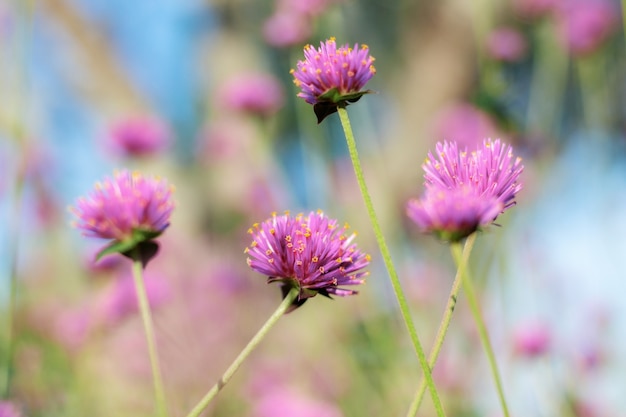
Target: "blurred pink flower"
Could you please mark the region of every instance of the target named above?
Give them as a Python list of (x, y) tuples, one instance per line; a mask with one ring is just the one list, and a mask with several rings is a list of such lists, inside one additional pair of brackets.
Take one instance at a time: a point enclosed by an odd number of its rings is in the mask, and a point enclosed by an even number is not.
[(0, 401), (0, 417), (20, 417), (23, 415), (17, 406), (11, 401), (3, 400), (5, 401)]
[(437, 115), (434, 127), (434, 136), (439, 140), (443, 140), (456, 142), (461, 147), (475, 147), (485, 138), (502, 136), (498, 133), (498, 129), (489, 115), (481, 110), (470, 104), (464, 103), (458, 103), (450, 106), (444, 109)]
[(255, 405), (250, 417), (342, 417), (343, 415), (337, 407), (329, 403), (306, 397), (292, 390), (288, 389), (281, 390), (277, 389), (273, 389), (261, 397), (261, 399)]
[(164, 150), (169, 146), (171, 138), (169, 129), (163, 122), (155, 118), (141, 117), (130, 117), (119, 120), (110, 127), (106, 140), (106, 144), (113, 153), (128, 157), (142, 157), (154, 155)]
[(550, 348), (552, 333), (550, 329), (545, 323), (537, 321), (530, 321), (519, 325), (514, 331), (513, 336), (514, 352), (520, 356), (529, 357), (536, 357), (547, 353)]
[(580, 56), (588, 54), (594, 51), (602, 45), (607, 39), (611, 35), (616, 31), (618, 21), (618, 11), (609, 1), (603, 0), (571, 0), (563, 3), (557, 10), (556, 17), (559, 36), (562, 42), (572, 54)]
[(277, 112), (284, 105), (284, 93), (283, 88), (279, 81), (271, 75), (260, 73), (249, 73), (236, 75), (226, 81), (221, 87), (219, 93), (220, 101), (227, 109), (245, 112), (265, 117), (269, 116)]
[(312, 30), (311, 22), (309, 17), (302, 13), (291, 9), (286, 9), (282, 10), (278, 10), (266, 20), (263, 26), (263, 36), (265, 40), (269, 45), (277, 47), (287, 47), (296, 45), (300, 45), (305, 42), (311, 36)]
[(520, 60), (525, 54), (527, 50), (527, 43), (525, 37), (517, 30), (512, 28), (505, 27), (499, 28), (490, 33), (487, 39), (486, 48), (488, 55), (495, 60), (509, 62), (515, 62)]

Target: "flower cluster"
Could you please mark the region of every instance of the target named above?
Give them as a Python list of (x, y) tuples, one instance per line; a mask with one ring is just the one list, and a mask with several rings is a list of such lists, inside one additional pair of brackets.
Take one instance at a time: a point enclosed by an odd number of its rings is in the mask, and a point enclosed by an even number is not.
[(69, 208), (78, 220), (73, 225), (82, 230), (84, 234), (88, 236), (114, 240), (114, 243), (123, 243), (121, 248), (128, 251), (141, 242), (152, 240), (162, 233), (169, 225), (169, 219), (174, 207), (171, 195), (173, 188), (164, 180), (157, 178), (147, 178), (136, 172), (123, 171), (116, 172), (114, 176), (96, 184), (95, 189), (88, 197), (82, 197), (78, 199), (75, 206)]
[[(304, 47), (304, 61), (298, 61), (296, 70), (292, 69), (291, 73), (294, 78), (294, 84), (302, 90), (298, 95), (308, 103), (325, 109), (322, 119), (336, 111), (337, 105), (341, 103), (345, 105), (357, 101), (363, 95), (370, 92), (362, 90), (367, 82), (377, 73), (373, 63), (375, 58), (370, 56), (368, 46), (355, 44), (353, 49), (347, 44), (337, 48), (336, 39), (332, 37), (315, 49), (311, 44)], [(319, 120), (321, 115), (316, 111)]]
[(356, 291), (340, 287), (362, 284), (367, 273), (363, 269), (370, 263), (370, 257), (359, 250), (353, 241), (356, 234), (345, 235), (348, 226), (339, 227), (336, 220), (328, 218), (322, 211), (291, 216), (288, 212), (280, 216), (275, 213), (263, 223), (253, 225), (249, 232), (253, 237), (253, 241), (245, 251), (248, 255), (248, 265), (256, 271), (268, 276), (268, 282), (280, 281), (284, 290), (297, 286), (300, 290), (297, 306), (318, 293), (327, 296), (333, 295), (344, 296), (356, 294)]
[(520, 158), (515, 158), (511, 147), (498, 141), (485, 140), (475, 152), (459, 151), (457, 144), (453, 142), (437, 143), (436, 148), (436, 156), (431, 152), (423, 165), (426, 191), (423, 198), (410, 200), (407, 206), (407, 214), (413, 220), (427, 233), (433, 233), (443, 240), (456, 241), (493, 222), (499, 214), (515, 204), (515, 197), (522, 187), (518, 180), (523, 168)]

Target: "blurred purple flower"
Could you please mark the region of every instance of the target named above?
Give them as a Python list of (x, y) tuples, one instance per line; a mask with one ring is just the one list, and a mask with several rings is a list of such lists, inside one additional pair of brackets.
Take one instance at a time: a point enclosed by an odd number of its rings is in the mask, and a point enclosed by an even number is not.
[(561, 40), (572, 54), (580, 56), (588, 54), (594, 51), (601, 46), (604, 41), (617, 29), (618, 17), (618, 10), (609, 2), (605, 0), (571, 0), (563, 3), (557, 10), (556, 16), (558, 29)]
[(525, 37), (517, 30), (512, 28), (504, 27), (503, 28), (499, 28), (490, 33), (487, 39), (486, 50), (490, 57), (498, 61), (513, 62), (519, 61), (525, 54), (527, 50), (527, 43)]
[(341, 417), (343, 415), (339, 409), (331, 404), (305, 397), (288, 389), (282, 390), (274, 389), (263, 396), (253, 409), (250, 417)]
[[(77, 351), (84, 343), (91, 329), (92, 323), (92, 316), (90, 307), (80, 306), (61, 311), (54, 322), (54, 334), (60, 343), (72, 352)], [(45, 320), (49, 320), (48, 316)]]
[(278, 111), (284, 104), (284, 94), (283, 89), (279, 81), (274, 77), (268, 74), (254, 73), (236, 75), (228, 80), (222, 87), (219, 93), (221, 100), (225, 107), (232, 110), (246, 112), (266, 117), (271, 115)]
[(305, 61), (297, 61), (297, 70), (292, 69), (291, 73), (294, 77), (294, 84), (302, 90), (297, 96), (304, 99), (307, 103), (312, 104), (320, 122), (328, 115), (336, 111), (337, 105), (341, 103), (345, 105), (355, 102), (363, 95), (371, 92), (363, 89), (366, 84), (376, 72), (373, 63), (375, 59), (370, 55), (368, 46), (355, 44), (353, 49), (346, 44), (338, 48), (334, 37), (331, 37), (317, 49), (310, 45), (305, 46), (304, 51)]
[(460, 146), (475, 147), (486, 137), (494, 137), (498, 136), (498, 129), (490, 116), (486, 113), (471, 104), (463, 103), (456, 103), (444, 109), (438, 116), (435, 123), (434, 136), (448, 141), (455, 142)]
[(333, 295), (342, 296), (357, 294), (357, 291), (340, 288), (345, 285), (358, 285), (364, 283), (364, 278), (368, 273), (362, 270), (370, 263), (370, 257), (359, 250), (354, 242), (355, 232), (348, 236), (344, 234), (348, 227), (339, 227), (336, 220), (328, 218), (322, 211), (306, 215), (299, 214), (294, 217), (287, 213), (281, 216), (274, 214), (263, 223), (253, 225), (249, 232), (253, 237), (253, 241), (245, 251), (248, 255), (248, 265), (256, 271), (268, 276), (268, 282), (280, 281), (284, 294), (293, 286), (300, 288), (300, 294), (295, 306), (300, 305), (318, 293), (327, 296)]
[(309, 17), (298, 11), (289, 9), (277, 11), (264, 22), (263, 29), (263, 36), (265, 40), (269, 45), (277, 47), (287, 47), (301, 44), (307, 40), (312, 32), (311, 21)]
[(511, 147), (498, 141), (485, 140), (475, 152), (459, 151), (456, 142), (436, 143), (436, 158), (431, 152), (423, 166), (426, 192), (420, 200), (410, 200), (407, 206), (407, 215), (413, 220), (427, 233), (433, 233), (443, 240), (457, 241), (495, 220), (500, 213), (515, 204), (515, 196), (522, 189), (518, 179), (523, 169), (520, 158), (514, 158)]
[(111, 151), (117, 154), (128, 157), (142, 157), (156, 154), (166, 149), (170, 142), (170, 132), (164, 123), (155, 118), (145, 117), (130, 117), (118, 121), (111, 126), (106, 138), (106, 143)]
[(164, 231), (169, 225), (169, 219), (174, 206), (171, 196), (173, 189), (166, 181), (158, 178), (147, 178), (136, 172), (131, 173), (124, 170), (116, 173), (113, 178), (107, 178), (102, 182), (96, 184), (95, 189), (89, 196), (79, 198), (74, 207), (70, 207), (70, 211), (78, 218), (74, 226), (82, 230), (86, 236), (125, 241), (132, 239), (136, 232), (144, 232), (154, 238)]
[(16, 405), (13, 402), (5, 400), (4, 401), (0, 401), (0, 417), (20, 417), (23, 415)]
[(502, 210), (502, 204), (492, 196), (483, 197), (478, 194), (469, 186), (449, 189), (436, 187), (427, 188), (423, 197), (419, 200), (415, 199), (410, 200), (407, 205), (407, 215), (421, 228), (424, 233), (432, 233), (442, 240), (447, 241), (457, 241), (469, 235), (483, 226), (489, 225)]
[(545, 353), (549, 350), (551, 342), (551, 332), (546, 324), (539, 322), (527, 322), (517, 327), (514, 332), (513, 337), (514, 349), (517, 354), (526, 357), (536, 357)]

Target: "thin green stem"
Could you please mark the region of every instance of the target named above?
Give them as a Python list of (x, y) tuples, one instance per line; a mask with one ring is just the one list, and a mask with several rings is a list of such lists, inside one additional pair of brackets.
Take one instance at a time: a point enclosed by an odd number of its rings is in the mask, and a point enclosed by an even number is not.
[[(467, 268), (463, 268), (463, 272), (462, 281), (464, 290), (468, 299), (469, 306), (478, 329), (480, 339), (488, 359), (493, 378), (496, 386), (500, 403), (505, 417), (510, 417), (496, 360), (484, 320), (481, 313), (480, 308), (474, 289), (470, 275)], [(462, 256), (460, 247), (452, 245), (451, 248), (452, 254), (456, 264), (459, 266), (462, 264)]]
[(133, 276), (141, 315), (145, 332), (149, 356), (152, 372), (157, 412), (159, 417), (167, 417), (168, 413), (165, 398), (163, 382), (158, 357), (152, 317), (143, 278), (143, 270), (141, 258), (136, 247), (133, 259)]
[[(443, 344), (457, 301), (458, 294), (462, 281), (476, 237), (476, 233), (473, 233), (466, 239), (463, 250), (462, 261), (458, 266), (454, 281), (450, 292), (443, 316), (438, 329), (437, 334), (428, 358), (428, 364), (432, 372)], [(422, 379), (419, 386), (414, 400), (410, 407), (407, 417), (412, 417), (417, 415), (426, 387), (426, 380)], [(458, 243), (452, 243), (452, 245), (461, 245)]]
[(198, 417), (204, 410), (212, 400), (229, 381), (244, 361), (250, 354), (260, 343), (271, 329), (289, 308), (299, 295), (299, 288), (293, 287), (283, 300), (279, 306), (230, 365), (218, 381), (207, 393), (190, 412), (186, 417)]
[(347, 111), (344, 105), (338, 106), (338, 112), (345, 135), (349, 152), (352, 162), (358, 184), (366, 207), (381, 254), (391, 280), (392, 286), (400, 308), (401, 313), (410, 336), (416, 353), (421, 366), (438, 416), (445, 416), (444, 410), (438, 395), (426, 357), (411, 317), (409, 307), (405, 297), (388, 248), (381, 230), (365, 180), (357, 150), (355, 141)]

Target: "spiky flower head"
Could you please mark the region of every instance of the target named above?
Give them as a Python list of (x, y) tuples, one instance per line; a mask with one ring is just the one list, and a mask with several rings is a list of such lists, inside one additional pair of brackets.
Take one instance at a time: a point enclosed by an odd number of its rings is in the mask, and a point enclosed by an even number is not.
[(115, 173), (112, 178), (107, 177), (101, 182), (96, 183), (95, 188), (87, 197), (80, 197), (74, 207), (70, 207), (70, 211), (76, 216), (75, 227), (82, 230), (84, 235), (112, 240), (111, 244), (98, 253), (97, 259), (109, 253), (120, 253), (127, 254), (137, 247), (156, 253), (155, 245), (152, 241), (162, 233), (169, 225), (169, 219), (174, 207), (171, 197), (173, 189), (165, 180), (158, 178), (143, 177), (140, 173), (123, 170)]
[(314, 105), (314, 110), (320, 123), (326, 116), (336, 112), (338, 105), (347, 105), (360, 99), (363, 95), (372, 92), (363, 88), (376, 72), (373, 62), (375, 58), (370, 55), (368, 46), (355, 44), (353, 48), (346, 44), (337, 48), (336, 39), (333, 37), (321, 43), (319, 48), (315, 48), (311, 45), (306, 45), (304, 49), (305, 60), (297, 62), (297, 69), (290, 70), (294, 78), (294, 84), (302, 90), (298, 95), (308, 103)]
[(336, 220), (327, 217), (322, 211), (292, 216), (287, 212), (280, 216), (275, 213), (261, 224), (254, 224), (249, 232), (253, 237), (253, 241), (245, 251), (248, 255), (247, 264), (256, 271), (268, 276), (268, 282), (280, 282), (283, 295), (287, 294), (291, 288), (296, 287), (300, 290), (299, 297), (294, 303), (293, 309), (300, 306), (308, 299), (319, 293), (326, 296), (345, 296), (357, 294), (357, 291), (341, 287), (362, 284), (368, 272), (362, 270), (370, 263), (370, 256), (360, 251), (354, 242), (355, 233), (347, 234), (348, 226), (339, 227)]
[(429, 153), (426, 161), (423, 165), (426, 191), (421, 200), (411, 200), (407, 206), (407, 214), (426, 232), (433, 233), (444, 240), (456, 241), (493, 222), (497, 216), (515, 204), (515, 197), (522, 187), (518, 180), (523, 168), (520, 157), (514, 157), (512, 148), (498, 140), (486, 140), (474, 152), (460, 151), (455, 142), (436, 143), (436, 154)]

